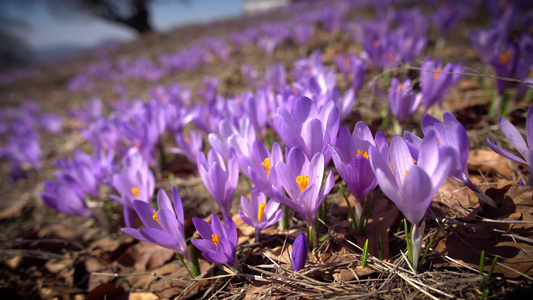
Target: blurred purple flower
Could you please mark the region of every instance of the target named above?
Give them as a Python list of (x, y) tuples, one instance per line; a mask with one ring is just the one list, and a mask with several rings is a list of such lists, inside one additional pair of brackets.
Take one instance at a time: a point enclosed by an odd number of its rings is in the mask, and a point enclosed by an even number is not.
[(140, 200), (147, 203), (151, 203), (155, 185), (155, 178), (146, 161), (141, 154), (136, 148), (130, 148), (124, 157), (122, 161), (123, 168), (121, 172), (113, 175), (111, 181), (111, 186), (118, 192), (120, 196), (114, 195), (110, 195), (110, 198), (124, 205), (124, 219), (127, 227), (136, 227), (136, 215), (133, 206), (133, 200)]
[(219, 81), (218, 77), (214, 76), (205, 76), (203, 80), (204, 86), (198, 91), (198, 95), (202, 98), (209, 103), (215, 100), (217, 89), (219, 85)]
[[(514, 78), (515, 74), (518, 64), (520, 53), (518, 45), (514, 42), (510, 42), (506, 43), (503, 43), (498, 46), (497, 50), (491, 58), (489, 62), (493, 67), (497, 76), (502, 77), (510, 78)], [(505, 80), (497, 79), (496, 82), (499, 94), (502, 95), (503, 93), (511, 84), (509, 81)]]
[(406, 79), (402, 84), (397, 78), (393, 78), (389, 92), (389, 103), (391, 111), (394, 117), (395, 117), (399, 124), (404, 125), (411, 116), (418, 108), (422, 100), (422, 95), (413, 91), (413, 88), (409, 79)]
[(120, 131), (118, 125), (119, 124), (118, 119), (112, 118), (113, 119), (108, 119), (100, 117), (95, 120), (89, 123), (88, 128), (84, 129), (81, 131), (87, 141), (91, 143), (95, 147), (100, 149), (116, 151), (118, 148), (120, 141)]
[(253, 141), (256, 141), (255, 129), (247, 116), (246, 115), (238, 119), (238, 127), (233, 125), (229, 120), (223, 119), (219, 124), (219, 134), (211, 133), (207, 136), (212, 147), (226, 160), (229, 158), (232, 149), (236, 152), (237, 156), (246, 155), (244, 156), (249, 156), (250, 151)]
[(69, 214), (77, 215), (87, 217), (91, 216), (92, 212), (85, 201), (84, 195), (78, 187), (76, 182), (71, 178), (65, 177), (58, 181), (44, 181), (44, 190), (38, 192), (44, 203), (51, 208), (55, 210)]
[(255, 188), (251, 191), (250, 202), (243, 196), (241, 196), (241, 203), (242, 211), (240, 208), (239, 213), (242, 220), (247, 224), (255, 228), (256, 236), (256, 242), (260, 241), (260, 236), (261, 230), (275, 224), (281, 217), (283, 211), (279, 209), (280, 207), (280, 203), (271, 199), (268, 203), (264, 194)]
[(420, 84), (423, 101), (426, 111), (434, 104), (438, 102), (442, 104), (443, 100), (454, 83), (460, 79), (462, 70), (461, 63), (452, 64), (448, 64), (443, 67), (440, 59), (433, 61), (428, 56), (424, 61), (421, 67), (420, 78), (421, 83)]
[(142, 201), (136, 200), (132, 203), (136, 212), (146, 228), (138, 229), (127, 227), (120, 230), (136, 239), (161, 246), (173, 250), (184, 257), (188, 258), (188, 254), (184, 226), (184, 213), (181, 198), (176, 188), (177, 187), (173, 187), (172, 192), (172, 205), (165, 191), (160, 189), (157, 195), (157, 210), (147, 203)]
[(176, 139), (178, 146), (177, 148), (171, 148), (170, 150), (171, 152), (181, 154), (185, 156), (192, 162), (196, 162), (197, 157), (199, 152), (201, 152), (203, 144), (202, 133), (199, 131), (191, 129), (189, 132), (189, 137), (184, 136), (184, 133), (176, 133)]
[(444, 5), (433, 13), (433, 19), (432, 17), (433, 22), (439, 30), (441, 34), (444, 38), (447, 38), (450, 32), (465, 15), (466, 13), (464, 7), (460, 7), (449, 5)]
[(40, 127), (44, 129), (46, 131), (50, 133), (58, 133), (62, 130), (63, 121), (61, 117), (55, 114), (47, 113), (41, 115), (39, 119)]
[(194, 217), (193, 222), (198, 232), (202, 239), (192, 239), (191, 241), (193, 245), (201, 251), (204, 258), (211, 262), (219, 264), (227, 264), (231, 266), (235, 265), (237, 238), (237, 231), (234, 222), (230, 217), (225, 217), (224, 226), (215, 213), (214, 212), (211, 216), (211, 224), (210, 224), (202, 219)]

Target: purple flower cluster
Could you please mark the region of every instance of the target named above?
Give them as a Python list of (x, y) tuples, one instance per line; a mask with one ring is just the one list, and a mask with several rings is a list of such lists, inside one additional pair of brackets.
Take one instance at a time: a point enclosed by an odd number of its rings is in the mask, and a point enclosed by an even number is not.
[(10, 167), (10, 176), (12, 181), (25, 177), (26, 173), (29, 169), (40, 169), (42, 166), (42, 157), (41, 148), (39, 143), (40, 131), (56, 134), (61, 131), (63, 122), (62, 118), (54, 114), (48, 113), (40, 113), (40, 106), (36, 101), (30, 100), (25, 100), (17, 107), (10, 107), (0, 111), (0, 142), (0, 161), (6, 161)]

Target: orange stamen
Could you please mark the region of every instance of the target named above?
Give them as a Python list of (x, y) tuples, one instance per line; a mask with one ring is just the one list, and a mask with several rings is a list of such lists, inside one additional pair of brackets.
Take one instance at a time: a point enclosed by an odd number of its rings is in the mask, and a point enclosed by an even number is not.
[(269, 174), (271, 170), (270, 160), (268, 156), (267, 158), (263, 159), (265, 160), (260, 164), (265, 167), (266, 170), (265, 171), (266, 175), (270, 175)]
[(220, 237), (218, 235), (214, 234), (212, 234), (212, 240), (215, 244), (215, 246), (218, 246), (219, 240), (220, 242)]
[(132, 187), (130, 191), (131, 191), (131, 192), (135, 197), (136, 198), (138, 199), (139, 197), (140, 189), (136, 187)]
[(504, 52), (499, 54), (499, 57), (501, 61), (503, 64), (507, 64), (509, 61), (511, 57), (511, 52), (508, 48), (508, 50)]
[(160, 223), (158, 219), (158, 216), (157, 211), (153, 210), (153, 215), (152, 217), (159, 225)]
[(299, 184), (300, 190), (301, 191), (305, 190), (308, 186), (309, 182), (309, 178), (308, 175), (304, 175), (306, 176), (299, 176), (296, 178), (296, 182)]
[(434, 80), (437, 80), (440, 75), (440, 73), (441, 69), (439, 68), (438, 67), (435, 71), (434, 76)]
[(266, 204), (264, 202), (260, 202), (259, 204), (258, 217), (258, 221), (260, 221), (261, 222), (263, 217)]

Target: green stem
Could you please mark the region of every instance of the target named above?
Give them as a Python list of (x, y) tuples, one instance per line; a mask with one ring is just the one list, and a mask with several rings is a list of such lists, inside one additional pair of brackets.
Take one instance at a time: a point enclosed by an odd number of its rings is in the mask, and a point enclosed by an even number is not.
[(318, 243), (317, 232), (315, 226), (311, 225), (308, 225), (308, 238), (309, 246), (310, 250), (314, 250), (313, 249), (318, 247)]
[(494, 119), (498, 117), (501, 113), (502, 97), (503, 96), (499, 95), (497, 90), (495, 90), (493, 99), (492, 100), (489, 107), (489, 118)]
[(187, 271), (187, 272), (191, 278), (191, 279), (195, 278), (189, 268), (188, 265), (185, 260), (184, 257), (180, 254), (176, 252), (177, 257), (178, 257), (182, 264), (185, 268)]
[(282, 216), (278, 222), (279, 222), (279, 229), (282, 231), (287, 230), (289, 226), (290, 220), (290, 208), (285, 205), (282, 205), (282, 212), (283, 210)]
[(197, 256), (196, 248), (192, 245), (189, 245), (188, 248), (189, 255), (189, 259), (190, 259), (194, 275), (194, 277), (193, 278), (198, 276), (202, 273), (201, 272)]
[(339, 188), (346, 202), (349, 211), (351, 216), (351, 220), (349, 223), (348, 235), (350, 235), (352, 230), (352, 229), (356, 227), (355, 225), (356, 219), (355, 213), (351, 206), (348, 198), (346, 194), (343, 189), (342, 185), (339, 184)]

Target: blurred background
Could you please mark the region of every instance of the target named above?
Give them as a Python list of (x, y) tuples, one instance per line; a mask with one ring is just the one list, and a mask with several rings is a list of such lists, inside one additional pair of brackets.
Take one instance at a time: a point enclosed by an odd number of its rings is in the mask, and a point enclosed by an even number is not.
[(6, 68), (63, 57), (80, 51), (114, 43), (130, 41), (139, 35), (152, 32), (165, 32), (184, 24), (202, 23), (259, 11), (288, 4), (289, 0), (67, 0), (0, 0), (0, 37), (3, 41), (0, 47), (0, 66)]

